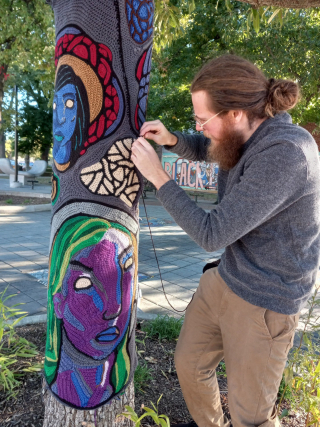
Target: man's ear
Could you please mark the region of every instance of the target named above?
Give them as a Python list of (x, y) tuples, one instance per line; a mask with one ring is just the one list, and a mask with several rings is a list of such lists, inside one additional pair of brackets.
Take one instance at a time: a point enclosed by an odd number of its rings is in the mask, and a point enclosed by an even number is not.
[(236, 124), (241, 122), (240, 121), (242, 120), (244, 112), (241, 110), (232, 110), (229, 112), (231, 115), (232, 119)]

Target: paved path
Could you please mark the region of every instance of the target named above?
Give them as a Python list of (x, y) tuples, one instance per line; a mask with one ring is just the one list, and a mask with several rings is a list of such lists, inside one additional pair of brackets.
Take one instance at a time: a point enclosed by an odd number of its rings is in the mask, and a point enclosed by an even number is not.
[(48, 185), (51, 179), (50, 177), (46, 177), (47, 184), (34, 184), (34, 190), (32, 190), (31, 183), (21, 187), (15, 188), (11, 188), (9, 184), (9, 179), (5, 174), (0, 174), (0, 193), (3, 194), (9, 193), (17, 196), (22, 195), (22, 196), (28, 194), (28, 197), (31, 197), (32, 194), (36, 197), (40, 197), (44, 195), (50, 195), (51, 191), (51, 185)]
[[(32, 315), (46, 313), (47, 287), (30, 274), (48, 268), (49, 237), (51, 212), (40, 212), (9, 215), (0, 213), (0, 292), (8, 286), (8, 294), (18, 294), (7, 302), (11, 305), (19, 302), (24, 303), (23, 310)], [(210, 255), (195, 244), (172, 219), (166, 211), (160, 206), (147, 205), (147, 211), (150, 218), (151, 227), (164, 286), (169, 300), (174, 308), (181, 311), (186, 307), (196, 289), (203, 267), (208, 260), (216, 259), (220, 256), (222, 251)], [(143, 206), (140, 206), (141, 227), (139, 249), (139, 279), (142, 295), (139, 306), (144, 312), (149, 313), (169, 314), (178, 316), (169, 305), (162, 291), (160, 277)], [(156, 203), (151, 198), (150, 203)]]
[[(8, 294), (18, 294), (9, 300), (7, 304), (25, 303), (22, 308), (31, 315), (46, 313), (47, 295), (47, 287), (30, 274), (48, 269), (49, 239), (51, 212), (40, 212), (20, 214), (3, 214), (0, 207), (0, 292), (8, 286)], [(184, 310), (196, 289), (201, 275), (203, 266), (208, 262), (219, 258), (223, 250), (209, 254), (196, 245), (159, 204), (155, 198), (149, 195), (147, 202), (147, 209), (164, 287), (168, 298), (172, 306), (178, 310)], [(139, 281), (142, 297), (138, 307), (146, 313), (180, 316), (168, 303), (163, 292), (157, 263), (150, 236), (143, 205), (140, 204), (141, 227), (139, 249)], [(35, 194), (40, 192), (46, 194), (50, 193), (50, 187), (40, 185), (35, 188)], [(0, 179), (0, 193), (6, 191), (6, 184), (4, 179)], [(204, 209), (211, 209), (212, 205), (205, 203), (199, 203)], [(28, 187), (20, 188), (18, 192), (31, 191)], [(320, 307), (316, 310), (319, 316), (318, 321), (320, 323)], [(303, 327), (302, 321), (298, 327)], [(303, 313), (308, 310), (304, 308)]]

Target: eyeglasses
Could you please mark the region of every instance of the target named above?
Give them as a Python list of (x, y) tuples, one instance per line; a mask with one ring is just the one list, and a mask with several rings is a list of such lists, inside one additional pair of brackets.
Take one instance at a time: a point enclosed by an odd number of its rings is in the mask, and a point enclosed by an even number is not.
[[(204, 123), (201, 123), (198, 118), (198, 120), (195, 119), (196, 124), (203, 130), (203, 126), (205, 125), (211, 120), (220, 114), (223, 111), (220, 111), (220, 112), (216, 114), (210, 118)], [(196, 118), (196, 116), (197, 115), (193, 114), (194, 118)]]

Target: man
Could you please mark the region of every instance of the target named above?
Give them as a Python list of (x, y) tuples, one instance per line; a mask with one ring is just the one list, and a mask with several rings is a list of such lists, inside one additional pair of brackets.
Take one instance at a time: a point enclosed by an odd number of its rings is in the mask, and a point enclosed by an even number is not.
[(208, 269), (201, 278), (199, 286), (188, 308), (177, 346), (175, 358), (177, 372), (187, 406), (196, 424), (202, 427), (229, 425), (222, 411), (215, 369), (221, 359), (225, 359), (228, 381), (228, 400), (233, 427), (280, 425), (275, 406), (279, 386), (289, 350), (292, 344), (300, 310), (307, 300), (315, 282), (319, 261), (319, 236), (320, 224), (319, 209), (320, 171), (317, 146), (311, 135), (299, 126), (294, 125), (287, 111), (295, 106), (299, 97), (299, 87), (292, 81), (267, 79), (260, 70), (248, 61), (233, 55), (226, 55), (208, 62), (194, 79), (191, 90), (197, 130), (205, 135), (184, 135), (178, 132), (170, 134), (160, 121), (147, 122), (142, 126), (141, 135), (173, 151), (183, 158), (199, 161), (214, 161), (219, 164), (218, 189), (219, 204), (207, 213), (195, 204), (175, 182), (168, 177), (151, 146), (141, 136), (132, 146), (132, 160), (144, 176), (156, 186), (159, 200), (180, 226), (202, 247), (209, 251), (225, 248), (219, 267)]

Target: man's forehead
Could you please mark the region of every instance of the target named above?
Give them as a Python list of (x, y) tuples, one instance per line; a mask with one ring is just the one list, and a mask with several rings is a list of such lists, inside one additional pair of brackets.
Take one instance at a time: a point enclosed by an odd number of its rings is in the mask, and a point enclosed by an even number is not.
[(191, 94), (192, 95), (192, 99), (194, 114), (197, 118), (202, 119), (204, 119), (213, 114), (215, 112), (211, 112), (207, 107), (207, 96), (206, 92), (202, 91), (198, 91)]

